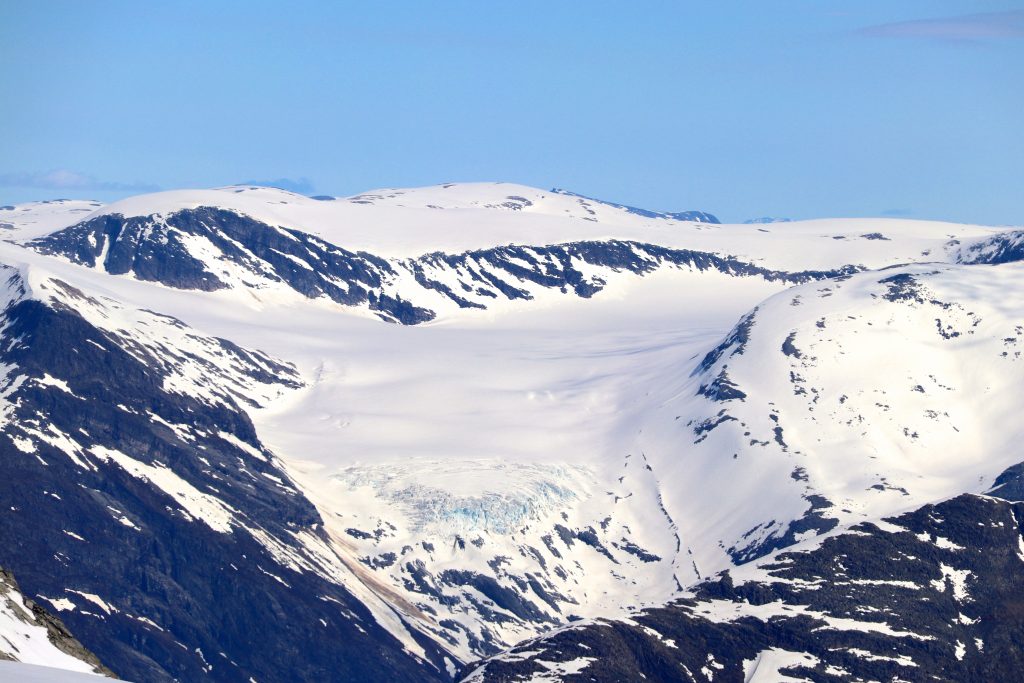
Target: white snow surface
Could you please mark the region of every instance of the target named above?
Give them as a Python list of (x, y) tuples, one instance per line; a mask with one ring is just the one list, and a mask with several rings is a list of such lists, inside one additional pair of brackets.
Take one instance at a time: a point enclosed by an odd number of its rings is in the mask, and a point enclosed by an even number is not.
[(61, 199), (33, 202), (17, 205), (0, 207), (0, 240), (24, 240), (42, 236), (77, 222), (99, 210), (104, 204), (90, 200), (75, 200)]
[[(93, 680), (106, 677), (93, 676), (93, 666), (62, 651), (49, 640), (47, 627), (38, 620), (22, 594), (6, 581), (0, 581), (0, 655), (13, 661), (0, 661), (0, 681), (10, 680), (75, 681), (80, 679), (70, 677), (74, 674), (83, 678), (87, 675)], [(43, 676), (44, 672), (52, 677), (29, 678), (29, 674)], [(46, 666), (47, 672), (39, 671)]]
[(777, 648), (771, 648), (761, 652), (753, 659), (744, 662), (744, 676), (745, 683), (774, 683), (781, 680), (792, 681), (806, 681), (806, 679), (784, 674), (780, 670), (796, 667), (813, 667), (819, 662), (818, 658), (808, 653), (792, 652)]
[[(462, 599), (455, 607), (408, 586), (402, 566), (418, 562), (435, 576), (447, 570), (478, 572), (506, 585), (530, 572), (548, 592), (571, 596), (577, 604), (556, 609), (532, 593), (528, 597), (553, 624), (569, 616), (618, 616), (628, 607), (663, 603), (682, 588), (733, 564), (733, 552), (785, 533), (788, 523), (807, 513), (812, 495), (828, 501), (819, 511), (844, 525), (893, 514), (966, 491), (982, 492), (1015, 459), (1013, 446), (1024, 434), (1019, 420), (1024, 311), (1022, 266), (962, 266), (949, 263), (963, 246), (1003, 232), (998, 228), (888, 219), (837, 219), (761, 225), (711, 225), (637, 216), (607, 205), (517, 185), (482, 183), (372, 192), (326, 202), (267, 188), (235, 187), (143, 195), (85, 212), (70, 204), (59, 221), (51, 204), (0, 212), (14, 240), (0, 244), (0, 261), (21, 269), (30, 283), (60, 279), (104, 302), (121, 330), (142, 329), (140, 308), (179, 318), (202, 334), (221, 337), (295, 365), (305, 386), (284, 393), (237, 381), (259, 407), (249, 409), (260, 437), (322, 513), (333, 546), (310, 544), (339, 582), (383, 607), (373, 613), (400, 633), (402, 619), (435, 634), (443, 617), (464, 626), (452, 653), (464, 661), (477, 654), (465, 633), (488, 634), (502, 647), (534, 635), (544, 626), (519, 619), (489, 624), (471, 605), (483, 597), (471, 586), (441, 586), (440, 592)], [(722, 273), (663, 268), (643, 277), (618, 273), (592, 300), (544, 294), (484, 311), (447, 308), (431, 323), (410, 327), (388, 324), (322, 300), (230, 290), (209, 293), (178, 290), (77, 266), (24, 249), (19, 243), (93, 214), (162, 215), (196, 206), (217, 206), (313, 234), (340, 247), (400, 258), (508, 244), (541, 245), (611, 237), (732, 255), (769, 267), (799, 270), (855, 265), (877, 270), (796, 287)], [(215, 528), (230, 530), (231, 512), (178, 488), (178, 502)], [(749, 338), (740, 354), (731, 346), (703, 372), (700, 361), (752, 310)], [(745, 397), (719, 403), (697, 393), (724, 369)], [(909, 275), (920, 287), (912, 298), (889, 300), (890, 286), (881, 279)], [(557, 528), (592, 532), (602, 546), (562, 539)], [(182, 371), (180, 391), (213, 391), (190, 372)], [(160, 343), (186, 343), (161, 330)]]
[(98, 683), (113, 680), (97, 674), (69, 670), (46, 665), (27, 664), (19, 662), (0, 661), (0, 683)]

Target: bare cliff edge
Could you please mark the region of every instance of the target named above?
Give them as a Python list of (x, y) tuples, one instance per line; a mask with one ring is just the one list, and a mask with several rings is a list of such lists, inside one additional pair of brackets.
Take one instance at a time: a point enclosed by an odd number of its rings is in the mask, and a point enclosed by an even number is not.
[(5, 569), (0, 569), (0, 660), (54, 668), (72, 672), (81, 672), (98, 674), (112, 678), (116, 678), (113, 672), (104, 666), (96, 656), (82, 645), (71, 633), (61, 619), (51, 613), (39, 604), (23, 595), (13, 575)]

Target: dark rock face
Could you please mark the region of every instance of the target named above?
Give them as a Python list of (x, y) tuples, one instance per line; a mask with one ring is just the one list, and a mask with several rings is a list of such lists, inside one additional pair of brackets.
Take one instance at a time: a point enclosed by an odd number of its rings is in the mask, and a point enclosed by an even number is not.
[(509, 282), (529, 282), (565, 292), (570, 291), (583, 298), (588, 298), (601, 291), (606, 283), (599, 279), (589, 279), (578, 269), (577, 264), (586, 264), (608, 269), (613, 272), (628, 272), (643, 276), (665, 265), (704, 271), (715, 271), (737, 276), (761, 277), (769, 281), (796, 283), (836, 276), (857, 270), (851, 267), (835, 271), (811, 271), (787, 272), (770, 270), (730, 257), (684, 249), (674, 249), (630, 241), (609, 240), (605, 241), (586, 241), (550, 246), (510, 246), (472, 251), (457, 255), (429, 254), (412, 262), (414, 270), (418, 266), (425, 270), (431, 267), (452, 270), (461, 275), (470, 275), (463, 287), (471, 289), (473, 284), (491, 287), (508, 299), (522, 299), (531, 298), (528, 292)]
[(996, 478), (993, 488), (988, 493), (991, 495), (1008, 500), (1015, 501), (1024, 501), (1024, 463), (1019, 463), (1008, 468)]
[[(0, 531), (0, 563), (16, 573), (26, 593), (44, 602), (70, 600), (76, 607), (60, 613), (79, 640), (120, 676), (137, 681), (443, 680), (443, 651), (420, 635), (427, 662), (413, 656), (373, 618), (366, 606), (337, 583), (301, 539), (323, 539), (322, 519), (257, 439), (253, 425), (238, 404), (246, 400), (214, 373), (206, 381), (212, 396), (177, 393), (164, 384), (174, 367), (198, 360), (186, 349), (162, 349), (94, 326), (71, 308), (90, 306), (89, 298), (65, 287), (66, 304), (48, 305), (32, 299), (15, 300), (3, 313), (4, 334), (0, 362), (9, 372), (0, 380), (11, 407), (0, 440), (0, 495), (7, 509)], [(206, 338), (207, 350), (243, 381), (296, 384), (294, 369), (224, 341)], [(82, 594), (98, 595), (111, 610), (100, 609)]]
[(706, 397), (713, 401), (744, 400), (748, 395), (738, 388), (729, 378), (725, 367), (709, 384), (701, 385), (698, 390), (698, 394)]
[(851, 680), (961, 681), (1015, 680), (1024, 662), (1024, 612), (1019, 608), (1024, 588), (1024, 554), (1021, 550), (1024, 504), (969, 494), (888, 520), (883, 527), (864, 523), (807, 551), (782, 552), (743, 582), (726, 573), (704, 584), (683, 599), (662, 608), (646, 610), (626, 621), (597, 621), (577, 625), (517, 646), (507, 653), (466, 668), (471, 681), (522, 681), (551, 669), (575, 672), (556, 677), (564, 681), (687, 680), (743, 681), (754, 667), (770, 667), (758, 656), (770, 650), (790, 652), (772, 680), (846, 681)]
[[(642, 276), (664, 266), (722, 273), (794, 284), (852, 273), (858, 269), (852, 266), (830, 271), (777, 272), (733, 258), (710, 253), (620, 240), (588, 241), (549, 246), (505, 246), (454, 254), (434, 253), (411, 259), (384, 259), (365, 252), (351, 252), (299, 231), (274, 227), (245, 216), (217, 208), (201, 207), (161, 217), (99, 216), (32, 242), (30, 246), (43, 253), (59, 255), (90, 268), (100, 266), (111, 274), (126, 274), (178, 288), (212, 291), (227, 287), (229, 266), (244, 286), (260, 287), (262, 283), (282, 283), (309, 298), (326, 297), (345, 306), (364, 306), (386, 320), (411, 325), (434, 319), (436, 312), (418, 302), (429, 294), (440, 295), (462, 308), (486, 308), (491, 300), (532, 299), (528, 285), (550, 288), (587, 299), (603, 289), (607, 281), (599, 275), (584, 275), (583, 265)], [(210, 255), (201, 260), (196, 257), (197, 243)]]
[(994, 265), (1024, 260), (1024, 230), (1014, 230), (988, 239), (962, 250), (957, 259), (957, 263), (970, 264), (989, 264)]
[[(198, 238), (211, 245), (217, 261), (240, 267), (256, 281), (260, 279), (285, 283), (309, 298), (324, 296), (344, 305), (366, 305), (386, 318), (409, 324), (431, 319), (434, 313), (412, 306), (398, 297), (379, 294), (383, 279), (395, 273), (387, 261), (363, 252), (355, 253), (334, 247), (306, 233), (276, 228), (230, 211), (208, 207), (180, 211), (162, 219), (147, 217), (100, 216), (35, 241), (32, 246), (43, 253), (62, 255), (79, 264), (95, 267), (102, 256), (102, 267), (111, 274), (131, 273), (142, 280), (155, 281), (175, 288), (213, 291), (228, 286), (210, 268), (218, 263), (200, 261), (190, 254), (185, 241)], [(337, 279), (345, 282), (345, 288), (336, 284)]]
[[(791, 522), (780, 530), (775, 529), (765, 537), (752, 541), (746, 545), (731, 547), (727, 551), (734, 562), (738, 565), (754, 561), (775, 551), (795, 544), (802, 535), (810, 531), (817, 535), (830, 531), (838, 526), (838, 520), (825, 516), (825, 511), (832, 507), (832, 503), (825, 497), (813, 494), (803, 496), (809, 505), (801, 517)], [(749, 533), (759, 530), (759, 526), (754, 528)], [(803, 475), (798, 474), (793, 477), (798, 479)]]
[(755, 307), (751, 312), (743, 316), (737, 324), (720, 344), (706, 354), (690, 375), (697, 375), (708, 371), (723, 358), (727, 358), (739, 354), (743, 354), (750, 337), (750, 331), (755, 323), (758, 309)]
[[(510, 612), (521, 619), (528, 621), (550, 621), (529, 600), (525, 600), (516, 592), (500, 585), (494, 578), (476, 572), (460, 570), (446, 570), (439, 578), (448, 585), (456, 585), (471, 586), (497, 606)], [(501, 618), (495, 611), (494, 616)]]
[(925, 299), (926, 293), (922, 285), (910, 274), (902, 273), (897, 275), (892, 276), (879, 280), (879, 283), (887, 284), (887, 292), (882, 295), (883, 298), (892, 302), (908, 302), (925, 303)]

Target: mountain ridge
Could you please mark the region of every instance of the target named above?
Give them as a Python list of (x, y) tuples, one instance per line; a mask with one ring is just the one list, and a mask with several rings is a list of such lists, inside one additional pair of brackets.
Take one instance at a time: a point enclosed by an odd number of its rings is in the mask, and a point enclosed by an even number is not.
[[(578, 242), (548, 246), (506, 246), (455, 254), (435, 252), (412, 259), (385, 259), (366, 252), (351, 252), (302, 232), (275, 227), (229, 211), (201, 207), (158, 218), (126, 219), (119, 214), (104, 214), (27, 243), (30, 248), (113, 274), (126, 274), (178, 288), (208, 291), (229, 288), (256, 288), (280, 281), (310, 299), (324, 296), (344, 305), (365, 305), (384, 319), (412, 325), (434, 319), (436, 312), (411, 302), (429, 289), (461, 308), (486, 308), (488, 299), (533, 299), (533, 295), (523, 284), (572, 292), (586, 299), (603, 289), (606, 281), (598, 272), (585, 276), (583, 271), (597, 269), (642, 275), (664, 264), (795, 283), (856, 272), (857, 266), (847, 265), (831, 271), (780, 272), (712, 253), (661, 248), (655, 245), (612, 240)], [(409, 281), (402, 290), (400, 282), (412, 279), (421, 289), (418, 295)]]

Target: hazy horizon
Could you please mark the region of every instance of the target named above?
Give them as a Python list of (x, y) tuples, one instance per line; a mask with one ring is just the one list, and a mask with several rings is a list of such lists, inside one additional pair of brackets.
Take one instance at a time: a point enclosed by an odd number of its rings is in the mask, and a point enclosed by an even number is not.
[(746, 1), (719, 5), (655, 2), (642, 10), (603, 1), (580, 8), (529, 2), (508, 6), (390, 2), (367, 7), (310, 1), (281, 6), (268, 2), (181, 3), (170, 7), (121, 2), (95, 4), (55, 1), (0, 6), (0, 85), (8, 103), (0, 115), (0, 204), (64, 197), (106, 201), (153, 190), (252, 183), (279, 185), (307, 194), (349, 195), (377, 187), (410, 187), (452, 182), (507, 181), (543, 188), (561, 187), (606, 200), (662, 211), (703, 210), (731, 223), (757, 217), (891, 216), (999, 225), (1024, 223), (1024, 127), (1019, 124), (1024, 105), (1024, 4), (957, 0), (844, 3), (805, 1), (776, 8)]

